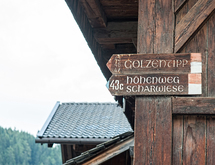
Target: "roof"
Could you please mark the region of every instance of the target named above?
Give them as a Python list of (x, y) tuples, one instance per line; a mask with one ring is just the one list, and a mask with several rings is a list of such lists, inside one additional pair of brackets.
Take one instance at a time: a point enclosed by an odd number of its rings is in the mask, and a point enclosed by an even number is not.
[(65, 0), (74, 17), (82, 32), (103, 73), (107, 80), (108, 80), (111, 74), (105, 64), (113, 54), (126, 54), (137, 53), (136, 47), (137, 43), (137, 35), (138, 13), (138, 0), (128, 0), (130, 1), (122, 0)]
[(118, 106), (114, 103), (61, 103), (57, 102), (50, 115), (44, 125), (42, 129), (38, 132), (36, 140), (37, 143), (62, 143), (85, 144), (96, 144), (107, 141), (113, 137), (129, 131), (133, 131), (124, 114), (122, 108)]
[(134, 146), (134, 136), (133, 132), (129, 132), (119, 135), (108, 141), (100, 144), (96, 146), (96, 147), (84, 152), (80, 155), (65, 162), (64, 165), (80, 165), (78, 164), (84, 165), (85, 163), (88, 164), (100, 164), (112, 158), (129, 149), (133, 146)]

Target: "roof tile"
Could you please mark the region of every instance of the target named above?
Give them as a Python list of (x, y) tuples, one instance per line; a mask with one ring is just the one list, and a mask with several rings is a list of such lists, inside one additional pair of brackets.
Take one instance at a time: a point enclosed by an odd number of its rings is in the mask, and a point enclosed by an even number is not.
[(118, 106), (114, 103), (63, 103), (58, 106), (54, 115), (47, 126), (43, 134), (40, 138), (52, 138), (56, 137), (61, 138), (111, 138), (113, 137), (129, 131), (133, 131), (124, 114), (122, 108)]

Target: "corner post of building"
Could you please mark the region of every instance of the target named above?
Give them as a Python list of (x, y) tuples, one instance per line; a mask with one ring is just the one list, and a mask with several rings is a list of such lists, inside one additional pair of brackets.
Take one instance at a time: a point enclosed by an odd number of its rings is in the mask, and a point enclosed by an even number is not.
[[(155, 165), (158, 164), (162, 164), (166, 165), (171, 164), (172, 140), (172, 113), (171, 96), (136, 96), (135, 103), (135, 133), (134, 156), (134, 165), (151, 164)], [(172, 0), (139, 0), (138, 19), (138, 29), (137, 50), (138, 54), (143, 53), (153, 54), (164, 53), (173, 53), (174, 21), (173, 4)]]

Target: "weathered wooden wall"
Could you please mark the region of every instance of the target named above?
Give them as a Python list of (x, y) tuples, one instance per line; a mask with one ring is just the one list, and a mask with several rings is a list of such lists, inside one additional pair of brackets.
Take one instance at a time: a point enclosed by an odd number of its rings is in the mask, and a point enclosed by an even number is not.
[(139, 13), (137, 49), (138, 53), (202, 53), (202, 93), (201, 97), (196, 96), (190, 97), (185, 96), (181, 97), (136, 97), (135, 114), (135, 165), (148, 164), (175, 164), (173, 165), (185, 164), (189, 165), (196, 164), (202, 164), (213, 165), (215, 161), (215, 71), (215, 0), (175, 0), (155, 1), (151, 0), (147, 1), (139, 0)]
[[(186, 52), (186, 53), (193, 52), (198, 52), (202, 54), (202, 60), (203, 64), (202, 71), (202, 98), (177, 98), (173, 108), (173, 113), (176, 113), (173, 117), (173, 165), (186, 164), (205, 164), (212, 165), (215, 161), (215, 126), (215, 98), (215, 56), (215, 15), (214, 11), (215, 5), (215, 0), (175, 0), (175, 16), (176, 20), (175, 26), (176, 30), (175, 47), (175, 52), (179, 53)], [(178, 115), (183, 114), (185, 115)]]

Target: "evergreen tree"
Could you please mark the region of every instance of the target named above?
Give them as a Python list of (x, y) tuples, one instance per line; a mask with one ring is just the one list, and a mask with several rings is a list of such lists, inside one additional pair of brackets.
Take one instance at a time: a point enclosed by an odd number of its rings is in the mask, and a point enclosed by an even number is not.
[(13, 131), (11, 128), (7, 129), (0, 127), (0, 165), (58, 165), (62, 164), (61, 154), (60, 147), (59, 145), (55, 147), (51, 148), (48, 148), (47, 145), (43, 145), (37, 144), (35, 142), (35, 137), (25, 132), (20, 132), (15, 129)]

